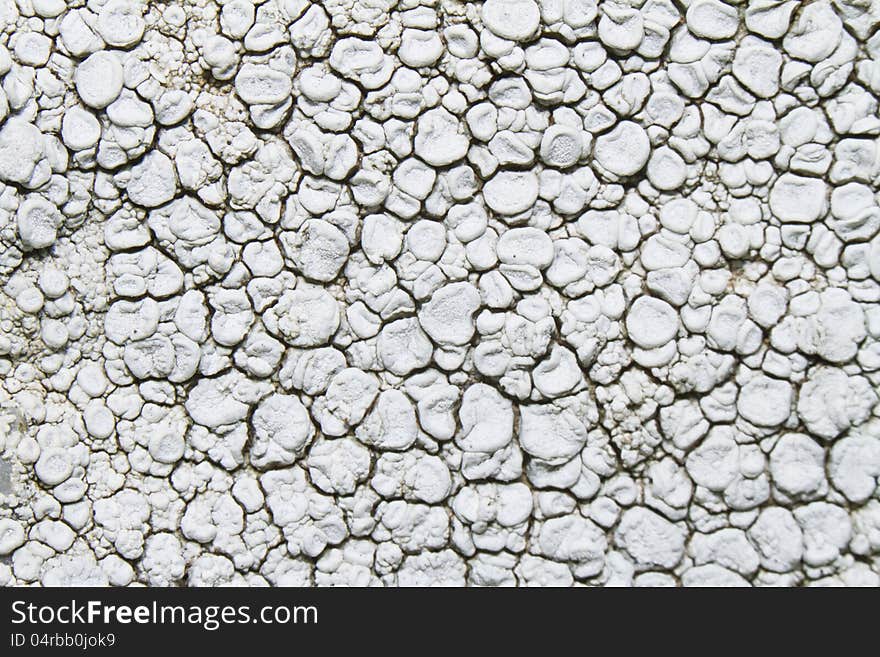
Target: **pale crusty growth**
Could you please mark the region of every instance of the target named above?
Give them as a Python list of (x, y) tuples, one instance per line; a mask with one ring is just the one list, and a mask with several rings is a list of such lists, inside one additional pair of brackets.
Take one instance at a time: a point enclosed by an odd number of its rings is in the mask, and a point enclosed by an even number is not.
[(0, 585), (528, 586), (880, 586), (880, 3), (860, 0), (195, 0), (175, 4), (139, 0), (0, 0)]

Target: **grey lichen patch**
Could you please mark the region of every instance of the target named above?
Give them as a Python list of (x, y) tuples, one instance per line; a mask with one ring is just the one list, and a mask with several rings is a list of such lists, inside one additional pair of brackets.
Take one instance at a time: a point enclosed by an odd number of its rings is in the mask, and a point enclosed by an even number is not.
[(880, 585), (880, 3), (855, 0), (188, 0), (4, 1), (0, 30), (0, 585), (274, 585), (807, 586)]
[(0, 458), (0, 494), (7, 495), (13, 493), (12, 474), (12, 466), (7, 460)]

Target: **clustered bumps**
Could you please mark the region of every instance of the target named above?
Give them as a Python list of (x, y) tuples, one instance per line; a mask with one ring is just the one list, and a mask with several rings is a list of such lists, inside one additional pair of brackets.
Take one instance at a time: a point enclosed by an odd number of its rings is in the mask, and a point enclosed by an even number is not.
[(863, 585), (880, 586), (880, 4), (861, 0), (194, 0), (178, 4), (137, 0), (0, 0), (0, 585), (538, 585)]

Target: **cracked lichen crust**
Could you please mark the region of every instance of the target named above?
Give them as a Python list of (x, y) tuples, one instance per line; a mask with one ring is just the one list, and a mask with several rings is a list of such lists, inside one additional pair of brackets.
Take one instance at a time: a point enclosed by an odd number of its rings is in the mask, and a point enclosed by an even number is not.
[(555, 586), (880, 585), (880, 3), (862, 0), (194, 0), (178, 4), (133, 0), (0, 0), (0, 585)]

